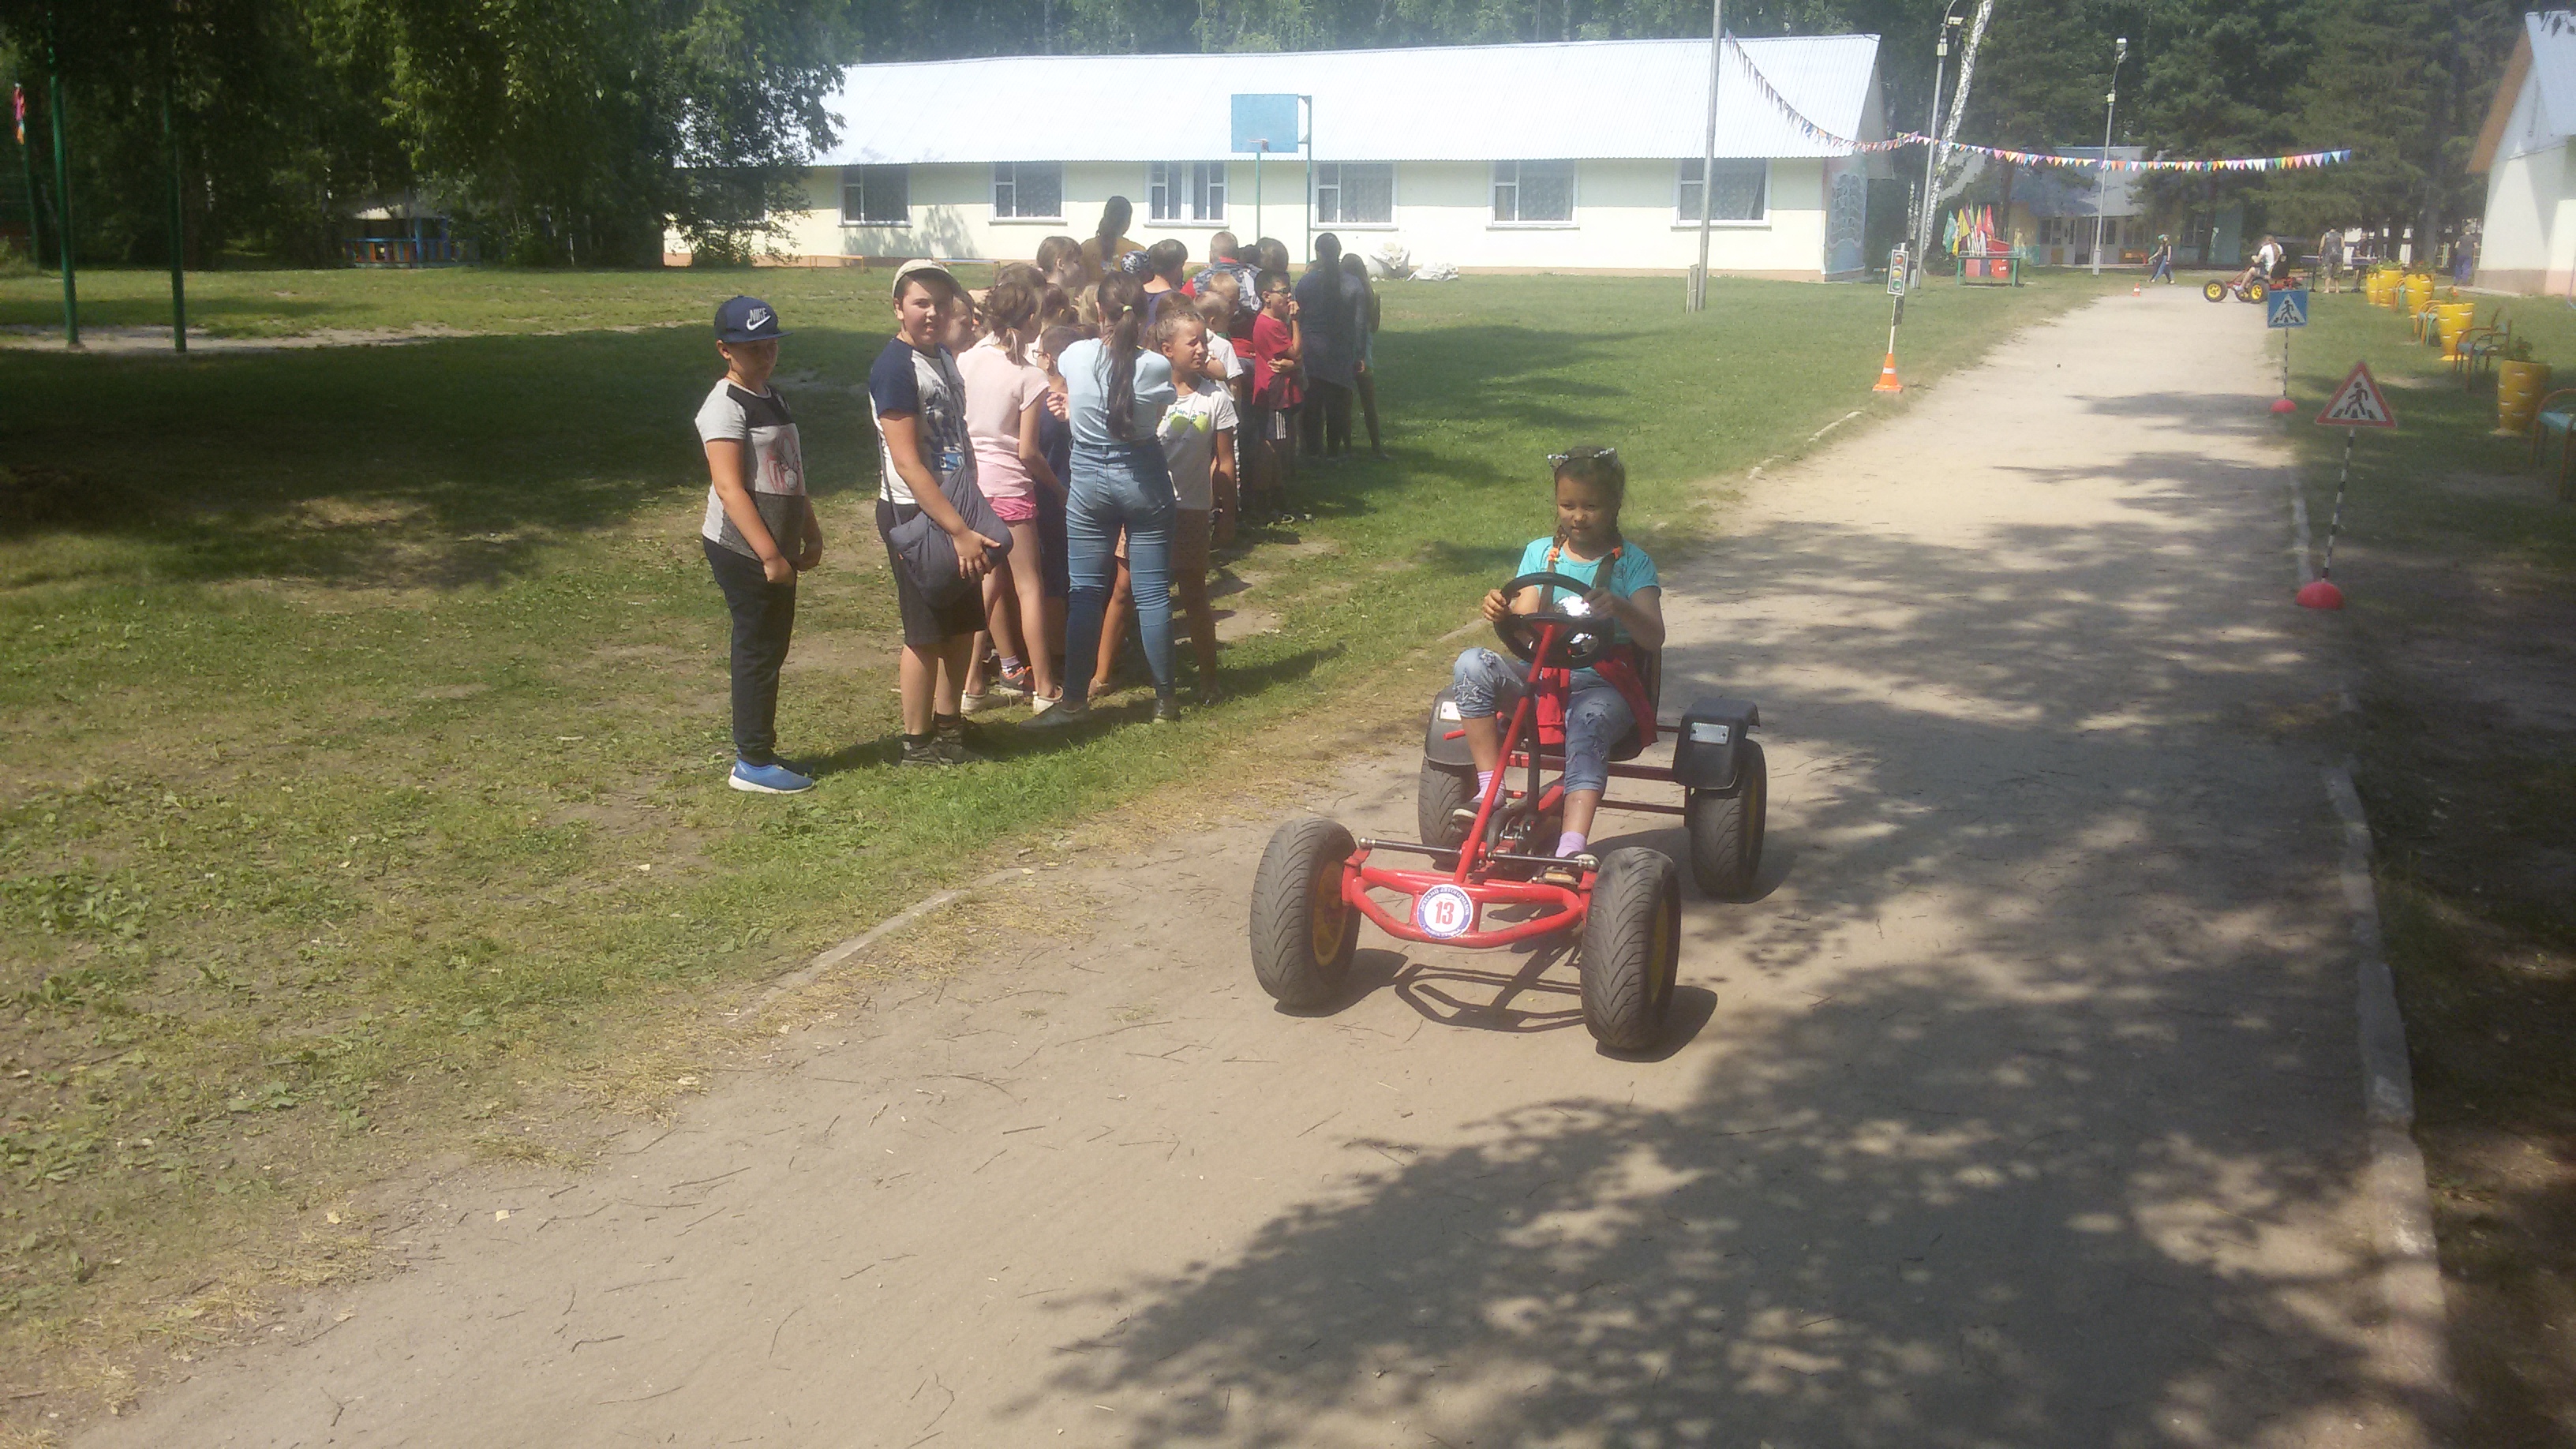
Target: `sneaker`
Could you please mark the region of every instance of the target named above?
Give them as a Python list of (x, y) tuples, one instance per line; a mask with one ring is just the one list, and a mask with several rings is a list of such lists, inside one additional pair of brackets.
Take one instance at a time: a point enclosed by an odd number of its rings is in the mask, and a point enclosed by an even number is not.
[(990, 692), (970, 692), (961, 694), (960, 713), (966, 715), (972, 715), (994, 706), (995, 702)]
[(1180, 715), (1180, 708), (1177, 698), (1170, 694), (1157, 694), (1152, 715), (1152, 722), (1159, 725), (1178, 721)]
[(1029, 669), (1024, 668), (1016, 673), (1004, 672), (995, 677), (990, 691), (1024, 699), (1034, 696), (1034, 675)]
[(1032, 695), (1029, 704), (1032, 718), (1044, 714), (1060, 705), (1063, 697), (1060, 689), (1056, 694), (1041, 696)]
[(1472, 833), (1478, 813), (1478, 806), (1470, 805), (1455, 808), (1451, 813), (1449, 819), (1455, 835), (1462, 841)]
[(952, 763), (940, 750), (936, 739), (918, 744), (908, 740), (904, 742), (898, 763), (899, 767), (920, 768), (946, 768)]
[(1224, 691), (1212, 685), (1198, 691), (1194, 703), (1201, 708), (1209, 708), (1220, 704), (1225, 698)]
[(934, 736), (933, 747), (945, 763), (956, 765), (984, 762), (985, 757), (968, 749), (961, 725), (954, 730), (941, 729)]
[(1030, 718), (1022, 722), (1021, 728), (1042, 729), (1074, 725), (1085, 722), (1093, 716), (1090, 706), (1083, 701), (1060, 697), (1041, 712), (1034, 712)]
[(740, 792), (780, 795), (799, 794), (814, 787), (814, 780), (778, 763), (760, 766), (737, 760), (728, 781), (731, 788)]

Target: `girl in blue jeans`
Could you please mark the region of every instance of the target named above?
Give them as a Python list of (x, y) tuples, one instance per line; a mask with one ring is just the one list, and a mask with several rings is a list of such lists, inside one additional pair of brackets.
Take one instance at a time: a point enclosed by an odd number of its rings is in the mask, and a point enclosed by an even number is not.
[[(1636, 720), (1632, 698), (1643, 700), (1639, 654), (1661, 650), (1665, 636), (1657, 569), (1643, 550), (1623, 540), (1618, 521), (1627, 480), (1615, 448), (1577, 447), (1553, 456), (1556, 532), (1528, 543), (1514, 575), (1553, 571), (1591, 585), (1576, 612), (1607, 613), (1612, 620), (1613, 646), (1597, 664), (1571, 673), (1564, 720), (1563, 825), (1554, 856), (1581, 858), (1608, 776), (1608, 756)], [(1513, 708), (1528, 682), (1530, 666), (1488, 648), (1463, 651), (1453, 670), (1454, 695), (1476, 767), (1480, 802), (1501, 762), (1501, 711)], [(1552, 588), (1530, 586), (1511, 598), (1498, 588), (1485, 595), (1481, 611), (1489, 622), (1555, 607)], [(1579, 879), (1572, 870), (1555, 866), (1540, 877), (1564, 885)]]
[(1142, 346), (1142, 284), (1120, 274), (1103, 281), (1096, 291), (1103, 337), (1070, 345), (1055, 361), (1066, 382), (1066, 408), (1073, 439), (1066, 521), (1071, 581), (1063, 703), (1029, 720), (1026, 727), (1054, 727), (1089, 719), (1088, 697), (1115, 567), (1115, 546), (1123, 528), (1138, 628), (1156, 688), (1155, 722), (1177, 718), (1168, 573), (1176, 497), (1158, 434), (1162, 414), (1176, 396), (1168, 359)]

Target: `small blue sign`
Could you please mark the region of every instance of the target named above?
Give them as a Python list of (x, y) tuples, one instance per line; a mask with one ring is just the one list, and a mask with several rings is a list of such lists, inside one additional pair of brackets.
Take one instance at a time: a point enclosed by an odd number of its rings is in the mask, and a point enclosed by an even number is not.
[(1302, 145), (1299, 123), (1299, 97), (1294, 94), (1236, 93), (1231, 96), (1231, 150), (1236, 153), (1268, 152), (1273, 154), (1295, 152)]
[(2266, 300), (2267, 326), (2274, 329), (2301, 328), (2308, 324), (2308, 294), (2303, 288), (2270, 292)]

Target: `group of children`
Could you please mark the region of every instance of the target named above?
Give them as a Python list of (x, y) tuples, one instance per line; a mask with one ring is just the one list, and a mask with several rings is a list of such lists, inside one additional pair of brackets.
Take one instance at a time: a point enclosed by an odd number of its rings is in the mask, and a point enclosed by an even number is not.
[[(1135, 248), (1114, 210), (1090, 245), (1051, 237), (1033, 264), (1005, 264), (980, 299), (934, 262), (907, 262), (892, 282), (895, 334), (871, 370), (868, 387), (881, 445), (877, 527), (886, 544), (903, 626), (901, 764), (934, 768), (970, 762), (962, 716), (1006, 698), (1027, 700), (1035, 724), (1086, 713), (1066, 685), (1109, 676), (1131, 618), (1128, 546), (1137, 545), (1136, 579), (1155, 585), (1142, 621), (1151, 653), (1170, 614), (1186, 621), (1202, 704), (1218, 698), (1217, 648), (1207, 582), (1212, 554), (1243, 520), (1283, 514), (1300, 432), (1323, 437), (1322, 458), (1349, 450), (1349, 400), (1362, 402), (1373, 449), (1379, 431), (1367, 369), (1376, 308), (1363, 272), (1324, 244), (1304, 283), (1291, 286), (1278, 242), (1240, 247), (1220, 232), (1214, 261), (1192, 275), (1180, 242)], [(751, 793), (798, 794), (814, 782), (776, 756), (776, 688), (793, 624), (797, 575), (821, 563), (824, 535), (806, 493), (801, 445), (788, 403), (768, 384), (785, 331), (767, 303), (736, 296), (716, 311), (717, 346), (727, 368), (696, 416), (712, 483), (702, 529), (704, 549), (732, 615), (733, 788)], [(1117, 386), (1148, 410), (1170, 489), (1169, 526), (1129, 527), (1117, 542), (1117, 578), (1093, 657), (1067, 666), (1068, 528), (1077, 416), (1091, 417), (1062, 364), (1071, 357), (1096, 392), (1097, 357), (1110, 335), (1145, 340)], [(1653, 568), (1616, 533), (1624, 473), (1607, 451), (1558, 470), (1560, 522), (1550, 560), (1618, 563), (1600, 603), (1641, 591), (1652, 610)], [(1520, 683), (1479, 652), (1459, 673), (1482, 694), (1507, 693)], [(1328, 405), (1320, 430), (1295, 424), (1311, 393)], [(1335, 354), (1322, 367), (1348, 381), (1308, 372), (1308, 347)], [(1169, 682), (1158, 678), (1157, 720), (1172, 716)], [(1582, 734), (1625, 728), (1605, 718)]]

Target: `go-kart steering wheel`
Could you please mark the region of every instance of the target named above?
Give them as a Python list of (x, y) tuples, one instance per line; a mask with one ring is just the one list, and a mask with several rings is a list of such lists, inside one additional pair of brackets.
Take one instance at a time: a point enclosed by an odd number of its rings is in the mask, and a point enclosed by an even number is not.
[[(1529, 587), (1550, 587), (1572, 593), (1575, 597), (1534, 613), (1508, 613), (1495, 624), (1498, 637), (1517, 658), (1536, 667), (1585, 668), (1597, 660), (1613, 643), (1613, 622), (1607, 613), (1574, 612), (1584, 608), (1583, 599), (1596, 586), (1560, 573), (1544, 571), (1517, 576), (1501, 588), (1508, 604)], [(1553, 625), (1557, 631), (1552, 657), (1544, 662), (1536, 658), (1541, 627)]]

